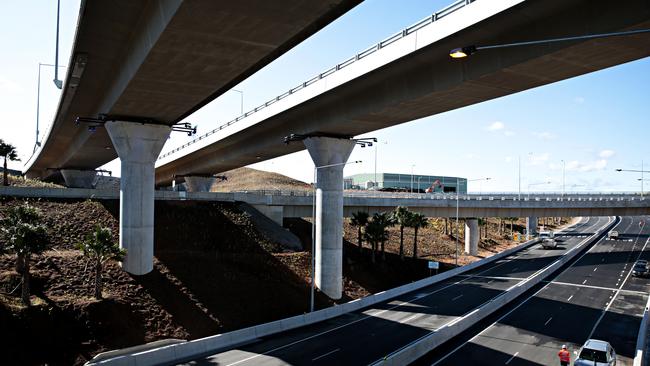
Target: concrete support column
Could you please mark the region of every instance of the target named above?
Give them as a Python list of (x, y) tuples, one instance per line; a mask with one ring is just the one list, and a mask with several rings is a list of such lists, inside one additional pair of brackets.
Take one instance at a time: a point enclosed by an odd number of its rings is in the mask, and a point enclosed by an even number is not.
[[(333, 299), (340, 299), (342, 295), (342, 260), (343, 192), (343, 169), (346, 162), (355, 145), (354, 140), (325, 137), (311, 137), (303, 140), (314, 162), (316, 171), (316, 202), (315, 225), (315, 283), (322, 292)], [(334, 165), (329, 167), (322, 166)]]
[(480, 234), (479, 230), (478, 219), (474, 218), (468, 218), (465, 222), (465, 253), (475, 256), (478, 254), (478, 245)]
[(121, 266), (128, 272), (137, 275), (145, 274), (153, 270), (153, 255), (154, 209), (155, 161), (159, 154), (171, 131), (171, 127), (160, 125), (142, 124), (130, 122), (111, 121), (104, 124), (121, 161), (120, 200), (120, 247), (127, 250), (127, 254)]
[(218, 179), (214, 177), (190, 176), (185, 176), (184, 179), (185, 179), (186, 187), (188, 192), (210, 192), (213, 185)]
[(73, 188), (94, 188), (95, 181), (97, 174), (97, 172), (93, 170), (62, 169), (61, 169), (60, 171), (64, 179), (66, 187)]
[(537, 235), (538, 227), (538, 217), (536, 216), (529, 216), (528, 218), (527, 216), (526, 226), (527, 234), (532, 236), (533, 235)]

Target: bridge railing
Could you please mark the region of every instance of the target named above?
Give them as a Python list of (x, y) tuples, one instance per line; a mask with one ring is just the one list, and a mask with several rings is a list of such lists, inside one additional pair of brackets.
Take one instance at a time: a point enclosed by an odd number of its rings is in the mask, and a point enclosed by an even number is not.
[(162, 159), (178, 152), (194, 144), (239, 121), (289, 96), (342, 69), (391, 44), (407, 36), (420, 29), (425, 27), (477, 0), (458, 0), (453, 3), (416, 23), (408, 27), (361, 51), (355, 55), (339, 63), (291, 89), (260, 105), (228, 122), (221, 125), (194, 139), (160, 155), (158, 160)]
[[(456, 195), (455, 193), (419, 193), (397, 192), (367, 191), (344, 191), (344, 197), (379, 198), (402, 199), (443, 200), (457, 200), (468, 201), (470, 200), (479, 201), (485, 200), (492, 201), (496, 200), (507, 201), (643, 201), (647, 199), (638, 193), (630, 192), (573, 192), (563, 193), (534, 192), (519, 195), (518, 193), (508, 192), (473, 193)], [(298, 191), (282, 190), (248, 190), (244, 191), (237, 191), (236, 193), (263, 195), (268, 196), (286, 196), (309, 197), (313, 196), (313, 191), (309, 190)]]

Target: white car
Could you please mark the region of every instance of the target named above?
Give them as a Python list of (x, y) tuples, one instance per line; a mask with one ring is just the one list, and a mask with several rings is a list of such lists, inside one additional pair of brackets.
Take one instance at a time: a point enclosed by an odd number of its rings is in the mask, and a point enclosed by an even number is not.
[(616, 354), (612, 346), (608, 342), (600, 340), (590, 339), (582, 346), (577, 358), (574, 363), (574, 366), (616, 366)]
[(618, 239), (619, 235), (618, 231), (609, 231), (608, 236), (609, 239)]

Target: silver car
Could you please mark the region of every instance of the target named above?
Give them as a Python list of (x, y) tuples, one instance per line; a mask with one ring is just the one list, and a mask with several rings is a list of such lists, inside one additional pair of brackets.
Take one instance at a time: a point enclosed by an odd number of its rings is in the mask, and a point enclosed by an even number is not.
[(616, 354), (612, 346), (608, 342), (600, 340), (590, 339), (589, 338), (583, 346), (580, 351), (577, 358), (574, 363), (574, 366), (616, 366)]

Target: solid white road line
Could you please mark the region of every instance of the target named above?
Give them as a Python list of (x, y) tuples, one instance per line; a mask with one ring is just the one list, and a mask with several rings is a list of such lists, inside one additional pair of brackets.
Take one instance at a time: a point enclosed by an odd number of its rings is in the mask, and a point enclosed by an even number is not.
[[(496, 321), (473, 337), (469, 340), (458, 346), (450, 352), (445, 355), (432, 364), (431, 366), (435, 366), (444, 360), (464, 346), (466, 344), (471, 342), (492, 327), (515, 311), (520, 307), (526, 303), (533, 298), (542, 291), (548, 287), (548, 285), (546, 285), (505, 314), (498, 319)], [(587, 254), (594, 248), (599, 244), (597, 242), (594, 246), (580, 256), (573, 264), (577, 263)], [(596, 223), (589, 226), (592, 227), (598, 225), (600, 221), (600, 217), (596, 218)], [(575, 246), (572, 250), (589, 240), (589, 238), (582, 241)], [(558, 278), (572, 267), (568, 267), (557, 276)], [(608, 223), (601, 227), (607, 226), (611, 221), (611, 217), (608, 217)]]
[[(571, 283), (561, 282), (547, 282), (557, 285), (565, 286), (569, 286), (581, 288), (589, 288), (605, 290), (613, 291), (617, 291), (618, 289), (619, 288), (603, 287), (604, 286), (584, 285)], [(645, 295), (646, 293), (642, 291), (626, 290), (620, 290), (621, 292), (633, 294), (638, 294)], [(573, 295), (568, 299), (570, 300)]]
[(453, 298), (452, 297), (452, 301), (454, 301), (462, 297), (463, 295), (462, 294), (457, 296)]
[(516, 352), (512, 357), (511, 355), (510, 359), (507, 359), (509, 360), (505, 362), (506, 365), (510, 363), (512, 360), (513, 359), (517, 356), (519, 352)]
[(545, 326), (548, 325), (548, 324), (553, 318), (554, 317), (550, 317), (544, 324)]
[(340, 351), (340, 348), (336, 348), (338, 349), (333, 350), (322, 355), (312, 359), (312, 361), (315, 361), (319, 359), (323, 358), (336, 352)]

